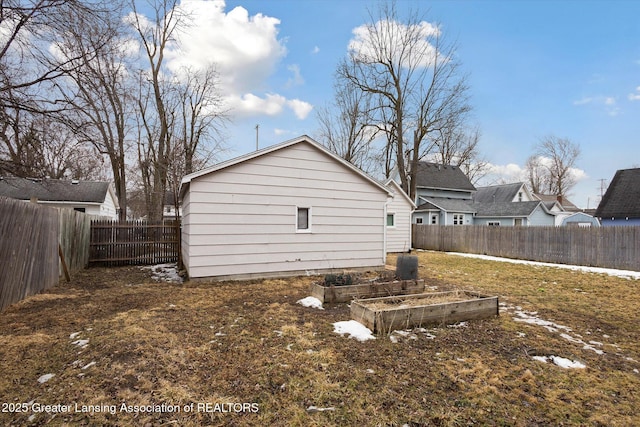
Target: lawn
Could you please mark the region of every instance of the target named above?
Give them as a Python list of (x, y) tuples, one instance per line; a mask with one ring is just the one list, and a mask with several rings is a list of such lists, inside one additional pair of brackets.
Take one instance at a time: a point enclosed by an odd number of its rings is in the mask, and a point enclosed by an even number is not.
[(309, 295), (309, 284), (318, 277), (306, 277), (206, 284), (155, 282), (149, 271), (134, 267), (85, 270), (61, 285), (11, 306), (0, 314), (0, 425), (183, 425), (278, 425), (282, 426), (373, 425), (445, 426), (494, 425), (514, 426), (581, 425), (623, 426), (640, 425), (640, 346), (638, 281), (604, 275), (467, 258), (435, 252), (418, 252), (420, 276), (432, 290), (469, 289), (500, 297), (501, 315), (492, 319), (404, 331), (362, 342), (334, 332), (334, 323), (351, 319), (347, 304), (337, 304), (321, 310), (297, 303)]

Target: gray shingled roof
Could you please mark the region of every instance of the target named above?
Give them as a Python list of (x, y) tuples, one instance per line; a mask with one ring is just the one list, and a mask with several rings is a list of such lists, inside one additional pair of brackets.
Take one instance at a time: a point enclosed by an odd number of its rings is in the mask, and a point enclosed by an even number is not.
[(610, 184), (596, 211), (595, 216), (602, 218), (624, 218), (628, 217), (633, 218), (640, 218), (640, 168), (618, 170)]
[(419, 162), (416, 180), (417, 187), (440, 189), (475, 191), (476, 189), (461, 169), (457, 166), (444, 165), (433, 163), (423, 162)]
[(479, 187), (473, 197), (475, 202), (480, 203), (508, 202), (512, 202), (524, 183), (520, 182), (517, 183), (498, 185), (483, 187)]
[(30, 200), (32, 197), (42, 201), (64, 201), (90, 203), (103, 203), (105, 199), (109, 186), (109, 182), (89, 181), (72, 181), (48, 179), (31, 179), (11, 177), (2, 177), (0, 180), (0, 195), (19, 200)]

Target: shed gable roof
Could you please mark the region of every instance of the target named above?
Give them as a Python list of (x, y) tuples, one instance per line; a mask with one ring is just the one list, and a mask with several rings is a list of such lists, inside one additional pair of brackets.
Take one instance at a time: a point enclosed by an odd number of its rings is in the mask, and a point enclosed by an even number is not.
[(461, 169), (457, 166), (445, 165), (427, 162), (419, 162), (416, 177), (416, 183), (417, 187), (437, 189), (459, 190), (466, 191), (475, 191), (476, 189)]
[(404, 191), (400, 185), (395, 181), (393, 179), (389, 178), (385, 183), (386, 188), (387, 187), (391, 187), (395, 188), (395, 192), (405, 199), (411, 207), (412, 209), (416, 209), (416, 205), (409, 197)]
[(352, 164), (331, 152), (326, 148), (306, 135), (305, 135), (249, 153), (217, 164), (185, 176), (181, 182), (179, 195), (182, 200), (190, 184), (193, 179), (219, 171), (250, 160), (259, 157), (268, 155), (276, 151), (298, 144), (308, 144), (347, 168), (382, 191), (390, 196), (392, 195), (389, 189), (372, 178)]
[(41, 201), (60, 202), (95, 203), (103, 203), (109, 190), (109, 182), (95, 181), (74, 181), (50, 179), (33, 179), (13, 177), (4, 177), (0, 179), (0, 195), (20, 200), (28, 200), (35, 198)]
[(640, 168), (617, 170), (594, 215), (601, 218), (624, 217), (640, 218)]

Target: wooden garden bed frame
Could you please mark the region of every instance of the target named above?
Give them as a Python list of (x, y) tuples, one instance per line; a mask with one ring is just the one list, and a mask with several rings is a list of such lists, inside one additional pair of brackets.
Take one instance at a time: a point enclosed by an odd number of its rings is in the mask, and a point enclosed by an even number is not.
[(326, 286), (316, 283), (311, 284), (311, 295), (324, 303), (340, 303), (349, 302), (354, 299), (371, 298), (386, 296), (416, 294), (424, 291), (424, 280), (421, 279), (417, 280), (411, 280), (363, 283), (351, 285), (331, 286)]
[[(395, 330), (441, 324), (451, 324), (463, 321), (488, 318), (499, 315), (498, 296), (485, 296), (475, 292), (464, 290), (389, 297), (356, 300), (351, 303), (351, 317), (369, 328), (375, 333), (389, 333)], [(456, 301), (419, 305), (412, 305), (412, 300), (424, 299), (428, 297), (432, 298), (437, 296), (439, 298), (456, 297)], [(468, 298), (461, 301), (459, 297), (461, 292)], [(380, 308), (380, 304), (375, 303), (386, 303), (384, 308)], [(377, 304), (379, 308), (371, 307)]]

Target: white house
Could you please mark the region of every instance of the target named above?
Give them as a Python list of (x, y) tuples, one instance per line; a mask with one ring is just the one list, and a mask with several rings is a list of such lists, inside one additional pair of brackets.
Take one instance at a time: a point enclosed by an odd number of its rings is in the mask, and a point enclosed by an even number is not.
[(183, 211), (182, 234), (182, 258), (190, 278), (241, 279), (256, 277), (272, 277), (302, 274), (320, 274), (336, 270), (377, 268), (385, 265), (386, 205), (392, 195), (389, 190), (346, 161), (333, 154), (306, 135), (219, 164), (183, 177), (180, 190)]
[(0, 195), (15, 199), (34, 202), (52, 207), (72, 209), (89, 214), (106, 217), (117, 220), (118, 216), (119, 205), (112, 186), (109, 182), (69, 180), (20, 178), (16, 177), (0, 177)]
[(402, 189), (399, 184), (392, 179), (385, 181), (385, 185), (393, 195), (393, 199), (387, 204), (387, 218), (386, 222), (387, 228), (386, 245), (388, 253), (410, 252), (412, 246), (411, 239), (411, 222), (412, 214), (416, 206), (406, 193)]

